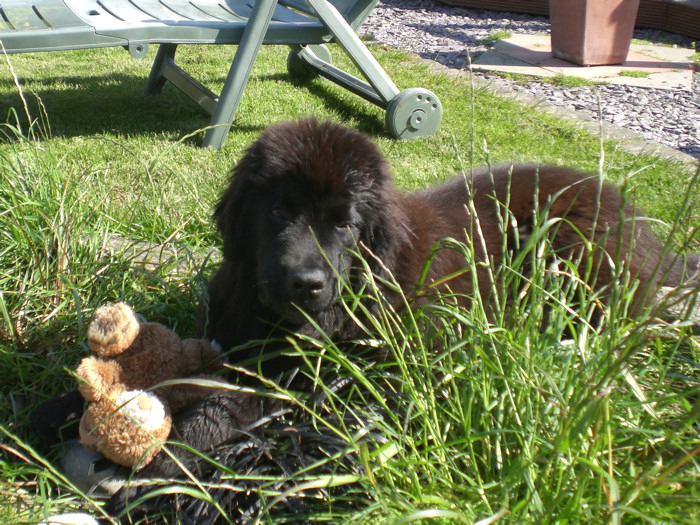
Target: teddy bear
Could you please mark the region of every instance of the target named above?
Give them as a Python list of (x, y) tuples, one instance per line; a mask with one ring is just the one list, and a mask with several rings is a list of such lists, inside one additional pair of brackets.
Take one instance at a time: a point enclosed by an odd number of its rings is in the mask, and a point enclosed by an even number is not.
[(162, 324), (140, 321), (131, 307), (124, 302), (98, 307), (87, 330), (87, 345), (95, 355), (82, 359), (76, 371), (79, 391), (88, 404), (80, 422), (79, 431), (82, 444), (121, 466), (142, 468), (160, 451), (160, 444), (169, 436), (172, 425), (171, 414), (212, 392), (210, 381), (208, 385), (180, 383), (159, 385), (169, 380), (189, 377), (200, 371), (211, 372), (220, 367), (220, 350), (216, 344), (203, 339), (182, 339)]

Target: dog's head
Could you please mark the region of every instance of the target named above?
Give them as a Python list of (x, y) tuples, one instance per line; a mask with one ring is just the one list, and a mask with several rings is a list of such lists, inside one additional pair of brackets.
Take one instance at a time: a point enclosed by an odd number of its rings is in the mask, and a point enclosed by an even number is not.
[(311, 315), (320, 314), (337, 300), (339, 278), (348, 279), (351, 273), (352, 251), (361, 243), (379, 257), (389, 255), (392, 236), (389, 220), (392, 196), (390, 168), (377, 147), (365, 136), (353, 130), (330, 123), (310, 119), (297, 122), (285, 122), (267, 129), (250, 147), (233, 171), (229, 188), (225, 191), (215, 210), (216, 223), (223, 237), (224, 256), (229, 262), (240, 264), (254, 272), (261, 302), (292, 322), (302, 322), (301, 309)]

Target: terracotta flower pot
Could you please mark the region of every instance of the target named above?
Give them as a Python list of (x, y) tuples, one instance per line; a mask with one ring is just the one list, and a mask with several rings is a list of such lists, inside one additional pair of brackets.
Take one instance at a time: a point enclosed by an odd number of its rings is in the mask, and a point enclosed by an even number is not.
[(597, 65), (618, 64), (625, 61), (629, 50), (640, 0), (550, 0), (551, 42), (553, 56), (580, 65)]

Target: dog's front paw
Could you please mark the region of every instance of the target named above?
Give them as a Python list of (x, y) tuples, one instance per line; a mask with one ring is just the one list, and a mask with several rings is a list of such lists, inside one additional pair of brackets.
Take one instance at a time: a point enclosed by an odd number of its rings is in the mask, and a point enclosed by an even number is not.
[(109, 515), (117, 519), (122, 523), (135, 523), (143, 521), (147, 516), (157, 510), (165, 508), (165, 503), (158, 498), (155, 493), (149, 498), (149, 493), (156, 491), (158, 487), (150, 480), (133, 479), (130, 483), (124, 486), (111, 497), (107, 505), (106, 509)]

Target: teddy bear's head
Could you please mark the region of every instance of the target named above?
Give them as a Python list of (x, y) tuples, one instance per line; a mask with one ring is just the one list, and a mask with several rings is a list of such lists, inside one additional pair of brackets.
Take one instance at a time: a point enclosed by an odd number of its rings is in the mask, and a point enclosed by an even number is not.
[(121, 302), (101, 307), (96, 310), (87, 332), (87, 345), (99, 357), (108, 358), (113, 357), (122, 353), (131, 346), (139, 334), (140, 328), (140, 323), (132, 308)]

